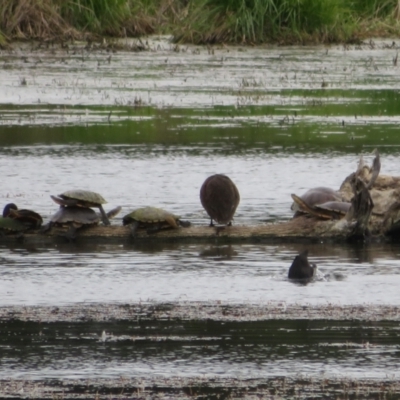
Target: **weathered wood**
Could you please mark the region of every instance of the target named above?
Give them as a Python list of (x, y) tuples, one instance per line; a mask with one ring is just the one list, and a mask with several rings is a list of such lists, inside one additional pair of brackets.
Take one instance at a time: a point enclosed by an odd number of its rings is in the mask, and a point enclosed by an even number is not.
[[(145, 241), (184, 242), (207, 242), (216, 243), (252, 242), (295, 241), (317, 241), (323, 238), (341, 241), (346, 239), (347, 231), (341, 226), (343, 221), (325, 221), (306, 216), (302, 216), (291, 220), (279, 223), (251, 226), (242, 226), (238, 225), (226, 227), (193, 226), (186, 228), (164, 230), (154, 234), (147, 234), (145, 230), (139, 230), (134, 240), (128, 226), (94, 226), (78, 231), (76, 242), (80, 242), (89, 240), (110, 243), (141, 242)], [(0, 238), (0, 242), (13, 242), (22, 240), (26, 244), (49, 244), (68, 240), (61, 236), (67, 230), (53, 229), (48, 233), (25, 233), (22, 239), (15, 235), (7, 235)]]

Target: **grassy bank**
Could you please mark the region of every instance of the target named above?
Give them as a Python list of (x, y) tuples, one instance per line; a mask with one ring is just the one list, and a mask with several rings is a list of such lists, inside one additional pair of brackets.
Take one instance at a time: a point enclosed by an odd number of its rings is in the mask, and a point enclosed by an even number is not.
[(344, 42), (357, 40), (369, 36), (392, 36), (400, 34), (400, 0), (298, 0), (3, 0), (0, 4), (0, 44), (12, 39), (56, 39), (60, 40), (108, 36), (116, 37), (137, 36), (154, 33), (159, 34), (172, 34), (177, 41), (199, 43), (241, 43), (252, 44), (267, 42), (298, 43), (313, 42)]

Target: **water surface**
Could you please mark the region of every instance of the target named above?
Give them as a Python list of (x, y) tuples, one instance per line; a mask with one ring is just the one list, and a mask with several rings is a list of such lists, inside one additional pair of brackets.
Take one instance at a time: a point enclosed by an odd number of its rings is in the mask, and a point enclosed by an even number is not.
[[(200, 186), (210, 174), (227, 173), (239, 188), (241, 199), (233, 224), (253, 225), (285, 221), (292, 217), (290, 193), (301, 194), (315, 185), (339, 188), (344, 178), (355, 170), (361, 153), (370, 164), (374, 147), (380, 150), (383, 174), (399, 176), (400, 152), (399, 80), (398, 67), (392, 62), (399, 49), (390, 42), (378, 41), (356, 46), (230, 48), (176, 47), (163, 38), (150, 39), (147, 51), (135, 53), (129, 51), (89, 50), (78, 44), (46, 50), (23, 44), (0, 54), (0, 173), (2, 177), (1, 204), (13, 202), (41, 213), (46, 221), (57, 209), (50, 196), (76, 187), (100, 192), (107, 200), (106, 210), (121, 204), (123, 212), (112, 221), (120, 225), (122, 216), (137, 207), (148, 205), (164, 207), (197, 224), (208, 224), (208, 218), (199, 201)], [(0, 307), (18, 306), (83, 307), (88, 304), (174, 303), (208, 301), (225, 306), (240, 304), (300, 304), (308, 307), (350, 305), (359, 306), (399, 306), (399, 245), (386, 243), (354, 246), (325, 243), (299, 244), (277, 243), (237, 244), (230, 246), (195, 244), (137, 244), (127, 241), (118, 245), (59, 242), (49, 248), (0, 244)], [(80, 323), (50, 323), (12, 321), (12, 317), (1, 324), (2, 379), (117, 379), (125, 375), (140, 379), (149, 376), (165, 378), (182, 377), (263, 378), (292, 377), (299, 371), (311, 376), (381, 379), (390, 374), (397, 379), (397, 326), (389, 321), (376, 323), (308, 320), (290, 321), (232, 322), (177, 321)], [(305, 286), (288, 281), (287, 272), (294, 256), (305, 248), (319, 267), (318, 278)]]

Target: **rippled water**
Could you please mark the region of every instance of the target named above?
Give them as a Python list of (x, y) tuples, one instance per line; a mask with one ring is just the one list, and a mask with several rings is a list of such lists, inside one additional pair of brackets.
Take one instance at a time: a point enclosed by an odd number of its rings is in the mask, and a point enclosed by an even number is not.
[[(356, 248), (327, 245), (238, 245), (226, 246), (192, 245), (159, 246), (155, 248), (130, 245), (85, 247), (67, 244), (54, 249), (41, 249), (1, 248), (2, 276), (0, 283), (0, 305), (67, 305), (85, 302), (131, 302), (220, 301), (224, 303), (265, 303), (269, 301), (321, 305), (328, 304), (400, 304), (399, 288), (400, 276), (397, 260), (400, 252), (399, 246), (378, 245), (367, 248)], [(295, 255), (306, 247), (310, 250), (310, 259), (319, 265), (318, 279), (306, 286), (297, 285), (287, 280), (287, 271)]]
[[(190, 321), (143, 321), (112, 323), (56, 323), (50, 324), (10, 322), (7, 326), (6, 333), (0, 340), (3, 361), (6, 368), (0, 372), (0, 379), (7, 377), (19, 379), (67, 378), (71, 379), (96, 378), (145, 377), (149, 375), (159, 378), (173, 376), (188, 377), (229, 378), (234, 376), (238, 379), (270, 378), (276, 376), (286, 376), (291, 377), (302, 374), (319, 378), (343, 376), (350, 378), (398, 378), (397, 363), (397, 345), (398, 323), (377, 323), (329, 321), (273, 321), (248, 322)], [(17, 354), (13, 348), (19, 341), (26, 344)]]
[[(108, 53), (31, 52), (24, 45), (16, 52), (0, 54), (1, 119), (0, 124), (0, 173), (2, 177), (1, 204), (13, 202), (41, 213), (46, 221), (58, 208), (49, 197), (75, 187), (99, 191), (107, 200), (106, 210), (121, 205), (123, 210), (112, 222), (120, 225), (122, 216), (137, 207), (148, 205), (164, 207), (197, 224), (209, 224), (199, 200), (200, 185), (212, 173), (227, 173), (238, 186), (241, 197), (234, 224), (249, 225), (279, 222), (292, 218), (290, 193), (300, 194), (314, 186), (338, 188), (346, 176), (355, 170), (361, 152), (369, 163), (375, 146), (381, 151), (382, 174), (399, 175), (400, 153), (398, 99), (399, 76), (391, 58), (396, 50), (383, 44), (376, 47), (287, 48), (217, 49), (215, 53), (196, 47), (178, 51), (170, 45), (144, 53), (117, 52), (108, 63)], [(165, 303), (209, 301), (224, 305), (277, 303), (313, 306), (336, 305), (400, 305), (399, 245), (386, 243), (354, 246), (325, 243), (300, 244), (270, 243), (223, 245), (198, 244), (128, 243), (117, 245), (60, 242), (47, 248), (0, 243), (0, 306), (83, 306), (90, 303), (104, 304)], [(187, 321), (76, 323), (42, 324), (36, 320), (28, 323), (9, 320), (1, 325), (2, 379), (94, 378), (195, 376), (256, 377), (292, 376), (300, 372), (312, 376), (345, 376), (380, 379), (390, 373), (397, 377), (397, 326), (382, 322), (373, 326), (362, 322), (273, 321), (232, 323)], [(318, 263), (318, 278), (306, 286), (287, 281), (287, 271), (294, 257), (308, 247), (311, 261)], [(101, 340), (102, 331), (107, 332), (106, 340)], [(323, 90), (321, 82), (330, 83)]]

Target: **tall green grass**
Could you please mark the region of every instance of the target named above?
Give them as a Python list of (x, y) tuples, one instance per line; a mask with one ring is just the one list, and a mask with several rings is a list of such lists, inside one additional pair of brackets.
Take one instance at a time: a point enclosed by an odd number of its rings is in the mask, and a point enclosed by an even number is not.
[(400, 16), (400, 0), (0, 0), (0, 43), (7, 38), (41, 38), (84, 37), (88, 34), (104, 36), (135, 36), (153, 33), (172, 33), (177, 41), (200, 43), (228, 42), (233, 43), (259, 43), (270, 41), (289, 43), (294, 42), (316, 42), (345, 41), (362, 36), (363, 32), (383, 34), (387, 33), (400, 32), (399, 22)]
[(367, 18), (371, 17), (378, 18), (384, 18), (393, 16), (393, 13), (396, 7), (400, 5), (398, 0), (353, 0), (351, 4), (352, 4), (352, 9), (362, 17)]
[(305, 38), (319, 40), (344, 40), (351, 34), (353, 27), (352, 11), (347, 0), (204, 0), (198, 1), (192, 0), (192, 12), (187, 18), (186, 26), (182, 29), (178, 26), (175, 32), (177, 37), (181, 40), (190, 40), (194, 37), (198, 42), (207, 42), (215, 40), (221, 40), (231, 42), (249, 42), (258, 43), (268, 41), (291, 40), (298, 41)]
[(59, 1), (60, 13), (62, 17), (77, 29), (92, 32), (99, 33), (101, 32), (113, 34), (118, 34), (126, 19), (128, 19), (130, 15), (130, 11), (128, 4), (125, 0), (66, 0), (68, 1)]

